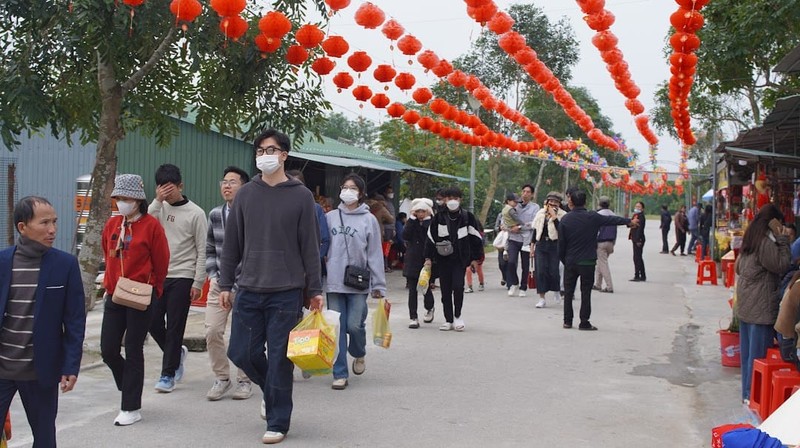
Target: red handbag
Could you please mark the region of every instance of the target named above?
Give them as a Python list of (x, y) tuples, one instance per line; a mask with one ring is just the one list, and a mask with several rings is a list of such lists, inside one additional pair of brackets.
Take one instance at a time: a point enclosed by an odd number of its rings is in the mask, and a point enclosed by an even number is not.
[(535, 289), (536, 287), (536, 283), (535, 272), (529, 272), (529, 273), (527, 281), (528, 285), (528, 289)]

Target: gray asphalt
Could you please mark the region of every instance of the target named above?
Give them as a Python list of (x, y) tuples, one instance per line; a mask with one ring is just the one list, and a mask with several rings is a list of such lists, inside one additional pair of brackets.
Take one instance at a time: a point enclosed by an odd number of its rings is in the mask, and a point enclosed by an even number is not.
[[(730, 291), (721, 286), (695, 286), (696, 267), (693, 258), (660, 255), (660, 233), (653, 220), (648, 228), (645, 255), (648, 282), (632, 284), (632, 250), (623, 230), (611, 260), (615, 291), (612, 295), (593, 291), (592, 323), (600, 328), (596, 333), (562, 329), (562, 308), (550, 302), (545, 309), (535, 309), (536, 294), (511, 298), (500, 285), (495, 254), (490, 254), (485, 265), (487, 290), (466, 295), (463, 316), (467, 329), (462, 333), (438, 331), (443, 318), (438, 303), (435, 321), (416, 330), (408, 329), (405, 280), (398, 271), (388, 275), (393, 341), (389, 350), (368, 345), (366, 374), (352, 378), (346, 391), (330, 390), (331, 377), (295, 378), (293, 426), (282, 446), (303, 447), (425, 447), (442, 446), (559, 447), (588, 446), (708, 447), (711, 427), (742, 419), (746, 414), (739, 402), (739, 369), (721, 367), (718, 328), (728, 323)], [(189, 353), (186, 377), (172, 394), (158, 394), (152, 389), (160, 369), (160, 350), (151, 342), (146, 348), (146, 378), (141, 422), (129, 427), (113, 427), (120, 399), (108, 369), (89, 353), (75, 390), (61, 396), (57, 435), (60, 447), (189, 447), (258, 446), (266, 425), (259, 417), (259, 399), (208, 401), (204, 397), (213, 380), (206, 353)], [(11, 407), (15, 432), (9, 447), (31, 447), (32, 438), (18, 398)], [(88, 317), (87, 352), (97, 351), (102, 307), (96, 307)], [(202, 314), (193, 310), (187, 335), (202, 335)]]

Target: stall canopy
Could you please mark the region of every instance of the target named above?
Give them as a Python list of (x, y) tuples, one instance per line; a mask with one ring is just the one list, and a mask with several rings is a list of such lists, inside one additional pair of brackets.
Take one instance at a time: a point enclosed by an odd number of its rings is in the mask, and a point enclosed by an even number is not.
[(703, 201), (710, 201), (712, 200), (714, 196), (714, 192), (713, 188), (711, 189), (710, 189), (701, 197)]
[(786, 166), (794, 168), (800, 168), (800, 157), (763, 151), (726, 146), (725, 151), (727, 157), (736, 161), (742, 160), (751, 163), (758, 163), (770, 165), (777, 165)]

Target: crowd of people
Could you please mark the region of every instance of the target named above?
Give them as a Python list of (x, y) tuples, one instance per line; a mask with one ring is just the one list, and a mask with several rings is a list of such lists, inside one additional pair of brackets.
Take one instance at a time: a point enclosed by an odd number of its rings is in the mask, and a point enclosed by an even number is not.
[[(207, 214), (183, 194), (184, 184), (179, 167), (167, 163), (155, 170), (156, 195), (149, 203), (139, 174), (118, 174), (111, 194), (120, 213), (106, 221), (101, 240), (105, 264), (101, 354), (120, 393), (120, 410), (113, 423), (125, 427), (140, 421), (145, 378), (144, 341), (149, 333), (163, 353), (160, 373), (152, 388), (159, 393), (171, 393), (184, 376), (187, 348), (182, 343), (191, 302), (199, 297), (205, 281), (209, 281), (205, 322), (209, 361), (214, 380), (205, 398), (217, 402), (232, 390), (232, 399), (245, 400), (253, 396), (253, 382), (261, 391), (261, 418), (267, 422), (261, 441), (268, 445), (283, 441), (291, 427), (294, 364), (286, 356), (290, 330), (301, 320), (303, 308), (320, 311), (324, 305), (339, 313), (338, 355), (333, 363), (331, 389), (347, 390), (349, 376), (366, 372), (368, 297), (385, 298), (387, 273), (400, 266), (407, 281), (409, 329), (420, 328), (419, 294), (423, 296), (422, 323), (435, 321), (437, 288), (442, 309), (441, 331), (465, 332), (464, 295), (484, 290), (485, 233), (478, 219), (462, 206), (463, 192), (455, 186), (439, 189), (433, 198), (413, 198), (408, 214), (395, 212), (392, 187), (369, 196), (364, 178), (350, 173), (341, 180), (338, 206), (326, 210), (305, 186), (302, 172), (284, 170), (292, 142), (284, 133), (270, 129), (254, 140), (254, 157), (259, 173), (251, 178), (241, 167), (226, 167), (219, 182), (222, 203)], [(0, 253), (0, 305), (0, 414), (7, 412), (11, 399), (19, 391), (37, 445), (54, 446), (58, 390), (71, 391), (77, 380), (85, 328), (84, 293), (76, 257), (52, 248), (56, 230), (55, 210), (45, 198), (32, 196), (21, 199), (13, 211), (18, 237), (16, 245)], [(643, 202), (636, 202), (631, 219), (614, 214), (609, 197), (598, 197), (598, 210), (587, 209), (587, 193), (579, 188), (547, 192), (541, 206), (535, 202), (535, 188), (527, 183), (516, 193), (509, 193), (494, 225), (500, 282), (509, 297), (524, 297), (535, 288), (538, 308), (561, 302), (564, 329), (573, 329), (576, 288), (581, 292), (577, 330), (597, 331), (591, 320), (591, 292), (615, 293), (608, 259), (614, 252), (619, 225), (628, 227), (633, 250), (634, 282), (647, 282), (643, 257), (645, 219)], [(800, 301), (800, 274), (786, 271), (797, 268), (800, 246), (790, 248), (789, 233), (776, 206), (766, 205), (748, 228), (736, 267), (739, 279), (736, 312), (741, 323), (743, 400), (748, 398), (751, 361), (763, 355), (778, 330), (782, 356), (797, 363), (797, 312)], [(661, 209), (662, 253), (691, 253), (695, 239), (708, 246), (711, 212), (698, 204), (687, 213), (684, 206), (672, 217), (666, 206)], [(666, 239), (674, 222), (676, 242), (671, 248)], [(773, 294), (782, 282), (787, 293), (779, 297)], [(224, 334), (229, 320), (231, 330), (227, 347)], [(34, 306), (45, 296), (50, 307)], [(687, 234), (691, 234), (688, 251), (684, 251)]]

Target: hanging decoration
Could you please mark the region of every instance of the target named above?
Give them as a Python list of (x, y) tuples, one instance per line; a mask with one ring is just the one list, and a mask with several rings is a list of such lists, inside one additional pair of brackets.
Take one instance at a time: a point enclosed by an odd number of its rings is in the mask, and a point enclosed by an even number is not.
[(491, 31), (498, 35), (501, 35), (511, 30), (515, 22), (511, 16), (505, 12), (497, 12), (488, 23), (487, 26)]
[(426, 50), (422, 52), (416, 57), (418, 61), (426, 70), (426, 72), (433, 69), (440, 61), (440, 58), (436, 54), (436, 53), (430, 50)]
[(210, 7), (221, 17), (227, 17), (238, 16), (246, 8), (246, 0), (210, 0)]
[(332, 14), (336, 12), (349, 6), (351, 1), (349, 0), (325, 0), (326, 4), (331, 11), (329, 12)]
[(367, 29), (374, 29), (382, 25), (385, 19), (385, 14), (380, 8), (370, 2), (366, 2), (357, 9), (354, 16), (356, 23)]
[(354, 79), (349, 73), (345, 72), (339, 72), (334, 76), (332, 80), (334, 84), (338, 87), (337, 91), (341, 93), (342, 89), (348, 89), (354, 83)]
[(311, 69), (317, 73), (322, 76), (329, 74), (335, 67), (336, 63), (330, 59), (326, 57), (320, 57), (311, 64)]
[(254, 41), (256, 46), (258, 47), (262, 54), (271, 53), (275, 52), (280, 48), (282, 44), (280, 39), (269, 37), (262, 33), (260, 33), (255, 37)]
[(467, 11), (468, 15), (483, 26), (493, 18), (498, 11), (497, 7), (491, 0), (481, 6), (477, 7), (472, 7), (468, 6)]
[[(366, 85), (360, 85), (353, 88), (352, 93), (356, 100), (363, 102), (369, 100), (372, 96), (372, 91)], [(358, 106), (363, 108), (363, 105)]]
[(395, 102), (387, 107), (387, 112), (390, 116), (394, 118), (398, 118), (402, 117), (405, 112), (405, 107), (402, 103)]
[(287, 62), (293, 65), (301, 65), (308, 59), (309, 55), (308, 51), (304, 47), (300, 45), (292, 45), (287, 49), (286, 58)]
[(418, 103), (422, 105), (426, 104), (430, 101), (433, 96), (433, 94), (429, 88), (421, 87), (416, 89), (412, 94), (412, 98)]
[(335, 58), (339, 58), (345, 54), (349, 51), (349, 45), (343, 37), (339, 36), (330, 36), (323, 41), (321, 45), (326, 54), (331, 57)]
[(411, 73), (402, 72), (395, 76), (394, 81), (395, 85), (402, 90), (407, 90), (411, 89), (414, 85), (416, 81), (415, 77)]
[(389, 19), (391, 20), (386, 21), (381, 30), (384, 35), (392, 42), (390, 45), (390, 50), (394, 50), (393, 41), (399, 39), (403, 35), (405, 31), (403, 26), (399, 22), (394, 19)]
[[(405, 55), (410, 56), (414, 55), (421, 50), (422, 46), (421, 42), (414, 36), (409, 34), (407, 34), (398, 40), (397, 45), (398, 49)], [(412, 66), (413, 62), (410, 58), (408, 64)]]
[(189, 23), (193, 22), (202, 12), (202, 6), (198, 0), (173, 0), (170, 4), (170, 11), (176, 18), (176, 25), (180, 22)]
[(227, 37), (237, 42), (247, 32), (248, 26), (248, 22), (239, 15), (232, 15), (234, 16), (223, 17), (219, 26), (220, 31)]
[(260, 30), (266, 37), (270, 37), (276, 39), (281, 39), (292, 30), (292, 22), (280, 11), (270, 11), (263, 16), (259, 21), (258, 26)]
[(348, 57), (347, 62), (350, 67), (356, 72), (360, 74), (368, 69), (372, 63), (372, 59), (366, 52), (362, 51), (358, 51), (353, 53)]
[(313, 24), (305, 24), (300, 27), (295, 34), (295, 40), (302, 46), (307, 49), (312, 49), (321, 43), (325, 37), (325, 33), (317, 26)]
[(385, 108), (390, 102), (388, 96), (382, 93), (377, 93), (372, 96), (370, 100), (371, 104), (376, 108), (381, 109)]
[[(397, 73), (395, 69), (391, 65), (385, 64), (381, 64), (376, 67), (373, 73), (374, 78), (378, 81), (382, 83), (388, 83), (393, 80)], [(388, 90), (390, 86), (385, 85), (383, 90)]]
[[(128, 6), (129, 6), (130, 10), (129, 34), (132, 35), (133, 27), (133, 21), (135, 14), (135, 8), (143, 4), (145, 0), (123, 0), (123, 3)], [(70, 11), (71, 13), (72, 4), (70, 1)]]

